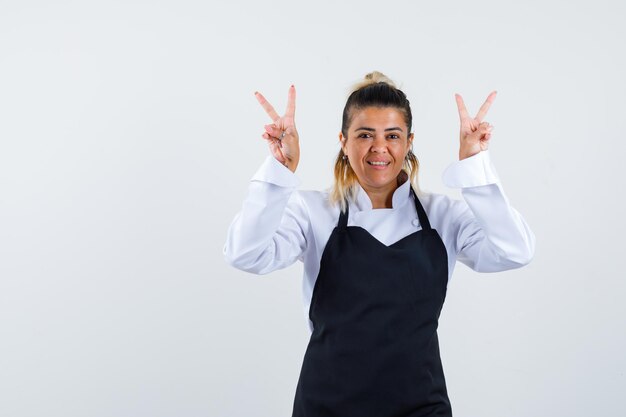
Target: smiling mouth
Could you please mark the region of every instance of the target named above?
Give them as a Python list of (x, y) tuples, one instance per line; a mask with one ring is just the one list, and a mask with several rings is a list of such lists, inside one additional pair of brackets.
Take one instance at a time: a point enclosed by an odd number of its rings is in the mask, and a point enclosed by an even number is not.
[(390, 164), (390, 162), (377, 162), (367, 161), (368, 164), (374, 166), (382, 166), (382, 167), (386, 166)]

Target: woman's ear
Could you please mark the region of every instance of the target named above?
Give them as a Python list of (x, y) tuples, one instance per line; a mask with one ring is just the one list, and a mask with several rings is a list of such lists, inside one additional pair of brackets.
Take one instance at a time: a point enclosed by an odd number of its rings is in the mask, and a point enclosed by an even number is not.
[(414, 133), (410, 133), (409, 137), (408, 138), (408, 146), (410, 149), (413, 143), (414, 137)]
[(344, 153), (345, 154), (347, 154), (345, 147), (345, 144), (346, 140), (343, 136), (342, 132), (340, 132), (338, 136), (339, 136), (339, 141), (341, 146)]

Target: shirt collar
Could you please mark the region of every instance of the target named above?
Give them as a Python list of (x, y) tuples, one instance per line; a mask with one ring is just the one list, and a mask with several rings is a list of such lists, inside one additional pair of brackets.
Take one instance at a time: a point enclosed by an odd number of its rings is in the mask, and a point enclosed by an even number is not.
[[(397, 178), (397, 181), (402, 183), (394, 191), (392, 198), (392, 209), (398, 208), (404, 205), (411, 196), (410, 193), (410, 182), (408, 179), (408, 175), (405, 170), (401, 170)], [(356, 182), (355, 186), (357, 190), (355, 203), (356, 207), (359, 211), (372, 210), (373, 208), (371, 200), (366, 192), (360, 184)]]

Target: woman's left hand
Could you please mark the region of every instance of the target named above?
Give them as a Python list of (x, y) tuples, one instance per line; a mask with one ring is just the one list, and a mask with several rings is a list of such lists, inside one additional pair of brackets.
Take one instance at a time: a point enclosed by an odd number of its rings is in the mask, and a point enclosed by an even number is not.
[(482, 151), (487, 150), (493, 127), (494, 126), (482, 121), (495, 98), (497, 91), (491, 92), (475, 117), (471, 118), (468, 113), (462, 98), (459, 94), (455, 94), (456, 101), (459, 113), (460, 121), (460, 141), (459, 160), (465, 159)]

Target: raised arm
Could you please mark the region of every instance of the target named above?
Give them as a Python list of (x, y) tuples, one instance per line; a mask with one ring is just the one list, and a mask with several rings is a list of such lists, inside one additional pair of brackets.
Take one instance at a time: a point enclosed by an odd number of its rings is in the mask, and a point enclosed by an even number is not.
[(444, 182), (447, 186), (461, 188), (463, 199), (456, 204), (452, 220), (457, 238), (456, 247), (458, 260), (478, 272), (496, 272), (520, 267), (529, 263), (534, 255), (536, 238), (534, 234), (519, 212), (512, 207), (503, 189), (495, 168), (491, 162), (488, 146), (493, 126), (483, 120), (496, 95), (494, 90), (484, 102), (475, 118), (470, 118), (461, 95), (455, 94), (461, 124), (459, 160), (447, 167), (442, 176)]
[(289, 91), (287, 111), (283, 117), (278, 116), (271, 104), (259, 93), (255, 92), (258, 101), (273, 120), (273, 124), (265, 126), (265, 133), (261, 136), (268, 141), (271, 153), (250, 181), (248, 193), (241, 208), (229, 227), (223, 251), (226, 262), (232, 266), (245, 271), (258, 274), (265, 274), (277, 269), (282, 269), (301, 259), (306, 246), (309, 223), (309, 217), (305, 205), (296, 190), (300, 182), (295, 172), (299, 159), (299, 138), (295, 125), (295, 89), (292, 84)]

